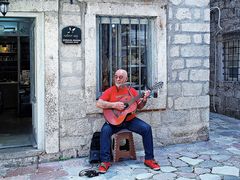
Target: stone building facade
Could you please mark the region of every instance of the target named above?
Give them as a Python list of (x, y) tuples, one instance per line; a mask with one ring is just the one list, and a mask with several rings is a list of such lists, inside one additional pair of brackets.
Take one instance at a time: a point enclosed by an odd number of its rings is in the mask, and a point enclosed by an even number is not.
[[(35, 52), (36, 64), (35, 69), (36, 83), (36, 104), (33, 117), (35, 133), (40, 160), (84, 156), (88, 155), (92, 135), (95, 131), (99, 131), (104, 121), (101, 110), (95, 107), (97, 88), (98, 61), (96, 60), (98, 49), (96, 16), (149, 17), (153, 18), (153, 24), (152, 67), (153, 79), (164, 83), (162, 88), (158, 90), (158, 97), (149, 99), (148, 103), (143, 111), (139, 112), (139, 116), (152, 125), (154, 142), (155, 147), (178, 143), (185, 143), (208, 139), (209, 121), (209, 47), (210, 37), (209, 0), (198, 1), (194, 0), (132, 0), (128, 1), (122, 0), (73, 0), (72, 5), (70, 0), (11, 0), (7, 17), (31, 17), (35, 19)], [(67, 26), (75, 26), (81, 28), (81, 44), (62, 44), (62, 29)], [(142, 148), (141, 138), (134, 138), (138, 150)], [(32, 150), (33, 158), (27, 161), (37, 161)], [(14, 156), (20, 160), (25, 157)]]
[(239, 44), (239, 38), (240, 26), (239, 22), (240, 12), (240, 5), (239, 1), (223, 1), (211, 0), (211, 30), (210, 63), (210, 87), (211, 107), (211, 111), (237, 118), (240, 118), (240, 82), (239, 84), (240, 78)]

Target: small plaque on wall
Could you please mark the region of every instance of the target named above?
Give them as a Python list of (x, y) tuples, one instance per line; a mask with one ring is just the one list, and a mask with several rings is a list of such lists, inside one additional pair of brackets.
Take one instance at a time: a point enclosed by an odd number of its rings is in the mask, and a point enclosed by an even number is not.
[(65, 44), (80, 44), (81, 42), (81, 32), (80, 28), (79, 28), (75, 26), (68, 26), (62, 29), (62, 42)]

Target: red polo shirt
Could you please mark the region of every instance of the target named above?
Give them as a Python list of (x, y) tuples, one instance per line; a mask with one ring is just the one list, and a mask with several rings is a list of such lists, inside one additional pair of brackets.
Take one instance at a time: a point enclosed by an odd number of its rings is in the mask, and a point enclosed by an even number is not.
[[(105, 91), (104, 92), (104, 93), (98, 98), (103, 100), (105, 101), (112, 102), (116, 102), (120, 101), (121, 98), (125, 96), (131, 96), (131, 95), (135, 97), (136, 96), (138, 96), (138, 92), (133, 88), (126, 87), (118, 88), (118, 87), (114, 85), (115, 86), (113, 86), (109, 88)], [(136, 115), (134, 111), (131, 115), (130, 113), (126, 118), (126, 121), (128, 121), (132, 119), (137, 116)], [(137, 102), (138, 103), (139, 99)]]

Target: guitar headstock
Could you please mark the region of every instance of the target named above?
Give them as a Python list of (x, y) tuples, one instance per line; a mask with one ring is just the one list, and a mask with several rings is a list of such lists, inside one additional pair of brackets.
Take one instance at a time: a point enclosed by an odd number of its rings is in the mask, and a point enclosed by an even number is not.
[(160, 81), (155, 83), (154, 84), (151, 89), (152, 90), (162, 88), (163, 84), (163, 83), (164, 82)]

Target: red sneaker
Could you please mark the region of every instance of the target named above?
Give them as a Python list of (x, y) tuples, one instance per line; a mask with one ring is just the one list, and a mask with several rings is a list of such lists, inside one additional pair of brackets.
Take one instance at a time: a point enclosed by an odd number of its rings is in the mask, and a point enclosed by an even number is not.
[(144, 163), (145, 165), (156, 171), (160, 170), (160, 165), (154, 160), (145, 160)]
[(111, 165), (110, 162), (102, 162), (99, 167), (98, 171), (100, 172), (98, 173), (104, 173), (102, 174), (106, 173), (110, 166)]

